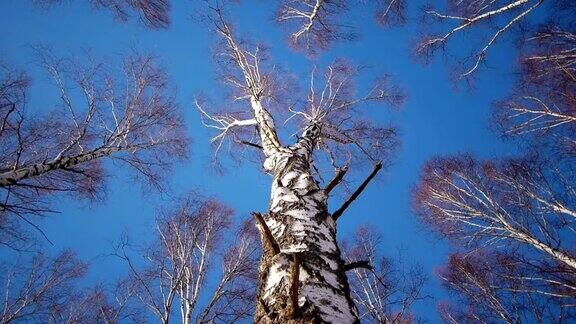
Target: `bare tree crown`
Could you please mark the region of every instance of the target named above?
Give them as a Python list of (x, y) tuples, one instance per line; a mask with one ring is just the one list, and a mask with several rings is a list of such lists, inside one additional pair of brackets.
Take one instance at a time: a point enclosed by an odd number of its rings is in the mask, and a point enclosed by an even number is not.
[[(233, 89), (234, 100), (247, 103), (250, 109), (240, 108), (236, 112), (220, 113), (212, 113), (200, 103), (196, 103), (206, 126), (219, 132), (212, 140), (218, 151), (226, 140), (241, 144), (252, 143), (254, 147), (261, 148), (266, 158), (291, 148), (281, 143), (281, 135), (295, 128), (287, 128), (287, 122), (297, 126), (295, 134), (301, 141), (312, 134), (313, 146), (320, 148), (319, 152), (326, 153), (323, 158), (317, 158), (318, 162), (325, 161), (337, 168), (362, 161), (389, 161), (391, 152), (396, 146), (396, 130), (392, 127), (382, 127), (374, 125), (368, 118), (363, 118), (361, 110), (371, 103), (383, 103), (393, 106), (402, 105), (404, 97), (401, 90), (390, 81), (389, 77), (378, 78), (364, 93), (359, 95), (355, 85), (355, 79), (363, 70), (342, 60), (337, 60), (321, 74), (315, 67), (310, 78), (308, 94), (305, 100), (295, 100), (290, 97), (291, 104), (277, 115), (270, 108), (283, 92), (278, 90), (277, 81), (273, 78), (278, 78), (268, 60), (262, 58), (260, 47), (256, 46), (253, 51), (248, 51), (242, 46), (246, 43), (237, 41), (229, 24), (225, 19), (221, 7), (216, 7), (210, 20), (223, 41), (216, 55), (226, 58), (223, 81)], [(281, 129), (274, 117), (278, 117), (282, 114), (288, 116)], [(313, 134), (309, 131), (313, 125), (317, 129)]]
[(24, 75), (2, 68), (1, 114), (0, 177), (1, 202), (0, 206), (3, 228), (16, 233), (8, 224), (12, 224), (12, 217), (22, 218), (28, 215), (43, 215), (50, 210), (47, 198), (56, 193), (63, 193), (96, 199), (103, 196), (106, 173), (102, 159), (109, 158), (136, 171), (135, 175), (142, 177), (147, 185), (159, 188), (171, 165), (187, 157), (187, 135), (165, 71), (156, 64), (153, 57), (135, 54), (126, 57), (121, 68), (114, 68), (105, 64), (88, 60), (80, 63), (71, 59), (58, 59), (43, 51), (40, 62), (54, 81), (55, 88), (61, 100), (52, 111), (44, 115), (32, 113), (26, 104), (27, 79)]
[[(113, 14), (115, 18), (121, 21), (126, 21), (134, 15), (146, 26), (152, 29), (163, 29), (168, 28), (170, 21), (169, 15), (170, 7), (169, 0), (88, 0), (87, 2), (96, 9), (101, 9), (106, 10)], [(67, 1), (65, 0), (31, 0), (34, 4), (43, 8), (47, 9), (53, 6)]]

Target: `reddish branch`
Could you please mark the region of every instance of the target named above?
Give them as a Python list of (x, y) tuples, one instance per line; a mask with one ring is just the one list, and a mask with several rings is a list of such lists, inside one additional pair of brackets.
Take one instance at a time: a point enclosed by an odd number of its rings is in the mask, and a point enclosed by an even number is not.
[[(122, 21), (126, 21), (136, 15), (143, 24), (152, 29), (164, 29), (169, 27), (170, 21), (169, 15), (170, 7), (169, 0), (87, 0), (94, 8), (106, 10), (113, 14), (114, 17)], [(44, 8), (48, 8), (66, 1), (64, 0), (32, 0), (35, 4)]]

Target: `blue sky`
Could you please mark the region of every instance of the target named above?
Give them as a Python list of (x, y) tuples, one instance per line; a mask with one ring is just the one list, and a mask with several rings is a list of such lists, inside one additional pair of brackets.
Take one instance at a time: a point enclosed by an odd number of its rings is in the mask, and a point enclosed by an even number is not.
[[(372, 22), (370, 12), (352, 13), (353, 24), (359, 26), (360, 39), (353, 43), (338, 44), (312, 62), (301, 54), (291, 51), (284, 41), (283, 34), (271, 19), (273, 8), (271, 2), (247, 1), (242, 7), (234, 7), (234, 17), (238, 19), (238, 30), (270, 45), (274, 62), (303, 77), (315, 63), (320, 65), (342, 56), (355, 63), (373, 65), (377, 71), (391, 74), (408, 95), (406, 105), (399, 110), (374, 109), (368, 114), (381, 123), (393, 123), (399, 128), (401, 145), (393, 164), (379, 182), (372, 184), (339, 222), (339, 234), (344, 238), (360, 224), (368, 222), (378, 227), (383, 235), (385, 253), (392, 254), (401, 246), (412, 262), (420, 263), (431, 276), (428, 292), (438, 298), (445, 297), (431, 271), (445, 260), (448, 245), (435, 239), (420, 226), (410, 210), (410, 191), (417, 181), (421, 166), (431, 157), (469, 152), (481, 157), (514, 153), (513, 145), (501, 141), (487, 128), (490, 109), (493, 102), (505, 96), (512, 84), (511, 72), (516, 59), (514, 48), (500, 43), (490, 51), (490, 68), (479, 70), (474, 89), (463, 87), (455, 90), (445, 59), (439, 56), (426, 66), (416, 63), (410, 55), (417, 27), (413, 18), (404, 28), (384, 29)], [(116, 22), (107, 12), (91, 10), (83, 1), (72, 1), (48, 11), (33, 9), (28, 1), (7, 0), (0, 3), (0, 19), (5, 27), (1, 36), (0, 57), (30, 72), (34, 82), (29, 95), (30, 109), (48, 111), (57, 98), (47, 84), (47, 77), (33, 65), (30, 46), (40, 44), (49, 45), (58, 53), (67, 54), (90, 48), (95, 55), (117, 59), (121, 53), (133, 47), (159, 55), (178, 90), (178, 101), (184, 113), (190, 135), (194, 141), (189, 161), (175, 170), (172, 179), (175, 194), (196, 190), (218, 198), (235, 209), (239, 218), (255, 210), (264, 211), (268, 203), (270, 180), (256, 164), (246, 163), (221, 175), (210, 170), (211, 149), (209, 144), (210, 132), (201, 126), (200, 117), (193, 105), (194, 94), (205, 93), (217, 100), (221, 88), (216, 82), (211, 56), (212, 35), (191, 18), (194, 12), (192, 1), (172, 1), (171, 26), (168, 30), (149, 31), (133, 20), (127, 23)], [(111, 251), (111, 244), (126, 230), (134, 240), (146, 240), (151, 232), (155, 209), (170, 198), (150, 194), (145, 195), (120, 172), (115, 172), (109, 182), (107, 199), (102, 203), (92, 205), (62, 196), (56, 204), (61, 213), (45, 220), (42, 226), (54, 244), (49, 250), (58, 251), (66, 247), (76, 250), (83, 259), (92, 261), (90, 280), (110, 280), (122, 273), (122, 267), (112, 258), (102, 256)], [(440, 320), (435, 312), (435, 299), (417, 305), (418, 316), (433, 322)], [(410, 1), (409, 17), (414, 18), (420, 3)], [(332, 209), (339, 205), (339, 201), (332, 201)]]

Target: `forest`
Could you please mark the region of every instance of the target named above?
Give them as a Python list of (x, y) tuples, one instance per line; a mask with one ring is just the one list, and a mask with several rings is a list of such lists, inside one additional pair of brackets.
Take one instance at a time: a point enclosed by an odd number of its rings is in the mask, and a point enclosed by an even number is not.
[(5, 0), (0, 3), (0, 19), (5, 24), (0, 49), (0, 323), (576, 323), (576, 2), (569, 0), (59, 0)]

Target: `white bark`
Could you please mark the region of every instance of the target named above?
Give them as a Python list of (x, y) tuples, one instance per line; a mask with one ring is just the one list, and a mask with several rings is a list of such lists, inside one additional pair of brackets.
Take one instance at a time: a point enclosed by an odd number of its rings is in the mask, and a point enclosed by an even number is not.
[(107, 147), (99, 148), (89, 152), (70, 157), (59, 157), (51, 161), (44, 163), (40, 163), (28, 166), (24, 166), (12, 171), (8, 171), (0, 174), (0, 187), (3, 187), (15, 184), (22, 180), (43, 174), (50, 171), (68, 168), (106, 156), (108, 156), (123, 149), (127, 149), (120, 146), (116, 146), (112, 147)]
[[(271, 197), (268, 216), (265, 220), (280, 248), (280, 253), (276, 255), (264, 255), (261, 267), (261, 278), (260, 289), (261, 307), (270, 310), (269, 312), (257, 311), (255, 322), (283, 322), (290, 316), (283, 312), (290, 306), (287, 298), (290, 294), (292, 254), (299, 254), (300, 266), (298, 284), (298, 307), (300, 311), (294, 318), (305, 322), (313, 320), (330, 323), (352, 323), (357, 321), (357, 313), (350, 296), (350, 292), (336, 240), (336, 226), (327, 211), (327, 198), (310, 172), (310, 158), (315, 138), (320, 131), (318, 125), (311, 125), (297, 144), (289, 148), (289, 152), (281, 152), (279, 157), (270, 156), (277, 162), (273, 169), (274, 176), (271, 191)], [(269, 316), (273, 314), (280, 317)]]

